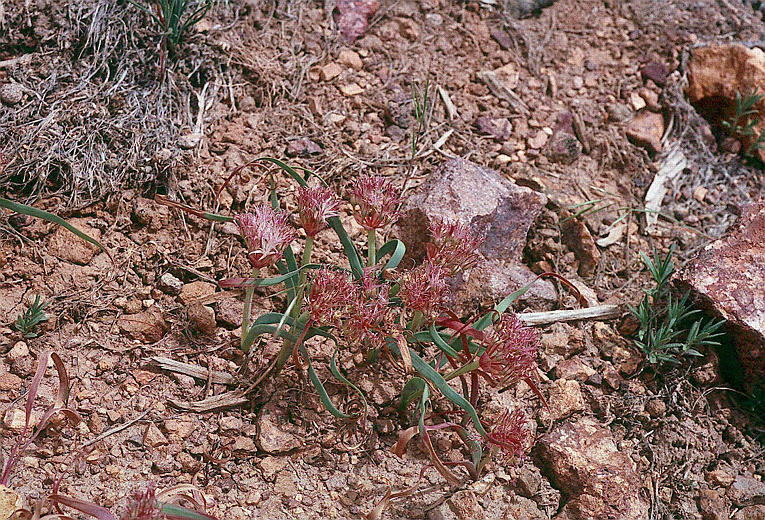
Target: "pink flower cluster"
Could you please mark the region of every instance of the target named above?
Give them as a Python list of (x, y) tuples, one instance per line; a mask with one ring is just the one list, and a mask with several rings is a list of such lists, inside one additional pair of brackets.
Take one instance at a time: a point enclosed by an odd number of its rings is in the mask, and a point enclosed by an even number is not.
[(442, 267), (428, 259), (423, 263), (403, 274), (400, 283), (399, 296), (406, 307), (420, 312), (427, 317), (434, 317), (440, 312), (448, 291), (445, 279), (446, 273)]
[(248, 252), (248, 258), (253, 267), (257, 269), (274, 264), (282, 257), (282, 252), (297, 236), (295, 230), (288, 224), (286, 216), (279, 213), (269, 206), (265, 205), (258, 205), (253, 208), (252, 212), (236, 215), (234, 219), (245, 242)]
[(522, 379), (534, 377), (537, 364), (537, 353), (539, 342), (539, 337), (534, 328), (525, 326), (515, 315), (504, 315), (494, 327), (494, 331), (486, 339), (487, 346), (479, 361), (480, 367), (490, 380), (499, 386), (504, 386)]
[(338, 197), (330, 190), (322, 187), (315, 188), (301, 187), (297, 191), (297, 207), (301, 225), (308, 237), (313, 238), (321, 231), (326, 228), (328, 219), (339, 215), (340, 201)]
[(526, 451), (529, 433), (526, 427), (527, 421), (525, 414), (519, 410), (510, 411), (506, 409), (497, 417), (493, 424), (492, 430), (488, 434), (486, 439), (489, 444), (499, 447), (506, 459), (520, 458)]
[(394, 222), (398, 219), (401, 200), (400, 190), (383, 177), (373, 176), (367, 176), (357, 180), (351, 190), (350, 200), (354, 207), (354, 217), (358, 224), (367, 230), (376, 230)]
[(322, 268), (314, 275), (310, 291), (305, 298), (305, 303), (312, 319), (318, 326), (339, 326), (348, 313), (348, 304), (356, 298), (355, 294), (358, 290), (357, 286), (353, 283), (349, 275), (343, 271), (326, 268)]
[(432, 238), (431, 242), (426, 244), (427, 256), (433, 262), (441, 266), (451, 275), (467, 270), (475, 266), (481, 259), (478, 249), (485, 240), (485, 236), (473, 233), (469, 227), (458, 222), (436, 217), (429, 224), (428, 228)]

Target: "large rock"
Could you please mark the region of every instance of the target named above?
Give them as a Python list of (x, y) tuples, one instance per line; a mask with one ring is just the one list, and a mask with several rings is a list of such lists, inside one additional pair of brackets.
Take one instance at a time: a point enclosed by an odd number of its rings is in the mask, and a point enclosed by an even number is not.
[(10, 518), (12, 514), (23, 506), (23, 502), (19, 494), (3, 485), (0, 484), (0, 519), (5, 519)]
[(162, 339), (162, 338), (169, 328), (164, 319), (163, 314), (160, 308), (155, 305), (144, 311), (134, 314), (121, 316), (116, 322), (121, 332), (133, 339), (146, 343), (154, 343)]
[[(454, 302), (458, 311), (473, 312), (478, 304), (490, 305), (533, 280), (535, 276), (521, 261), (529, 228), (547, 201), (545, 196), (528, 188), (518, 186), (497, 172), (457, 157), (449, 161), (428, 176), (407, 200), (397, 226), (397, 233), (407, 246), (409, 260), (420, 260), (425, 254), (425, 244), (429, 239), (428, 224), (433, 218), (441, 217), (459, 221), (471, 227), (474, 232), (486, 234), (487, 238), (478, 251), (485, 260), (469, 272), (457, 275), (452, 284)], [(526, 295), (527, 299), (555, 300), (557, 294), (550, 281), (538, 280)]]
[(641, 495), (641, 480), (629, 455), (618, 449), (610, 430), (591, 418), (582, 418), (575, 422), (562, 424), (543, 437), (539, 444), (538, 454), (554, 485), (560, 489), (567, 501), (558, 517), (574, 520), (596, 519), (609, 520), (642, 520), (648, 516), (648, 503)]
[[(757, 47), (750, 48), (737, 44), (731, 45), (715, 45), (694, 49), (689, 65), (689, 81), (687, 92), (690, 101), (696, 105), (702, 113), (715, 124), (731, 116), (737, 94), (743, 95), (757, 89), (761, 94), (765, 94), (765, 52)], [(761, 99), (755, 106), (758, 111), (759, 124), (755, 126), (756, 135), (760, 134), (765, 126), (765, 99)], [(765, 149), (760, 149), (754, 152), (761, 160), (765, 161)]]
[(676, 277), (674, 282), (682, 290), (689, 289), (702, 305), (728, 321), (726, 328), (732, 337), (749, 386), (765, 379), (765, 300), (762, 289), (765, 285), (765, 207), (765, 200), (761, 200), (744, 209), (742, 216), (726, 236), (706, 246)]

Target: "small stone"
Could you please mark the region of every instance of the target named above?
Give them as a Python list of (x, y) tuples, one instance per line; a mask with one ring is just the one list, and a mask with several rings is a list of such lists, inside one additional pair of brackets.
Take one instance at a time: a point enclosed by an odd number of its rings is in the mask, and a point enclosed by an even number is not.
[(483, 135), (491, 136), (491, 137), (500, 142), (505, 141), (511, 137), (513, 128), (509, 119), (505, 118), (494, 118), (486, 116), (481, 116), (476, 121), (476, 126)]
[(290, 142), (285, 153), (289, 157), (302, 157), (304, 158), (321, 154), (323, 150), (320, 145), (319, 145), (307, 137), (301, 137)]
[(238, 431), (242, 429), (244, 424), (242, 420), (238, 417), (231, 416), (227, 416), (220, 419), (219, 424), (219, 429), (222, 431)]
[(745, 507), (736, 512), (732, 520), (765, 520), (765, 505), (759, 504), (761, 505), (756, 505)]
[(160, 278), (159, 282), (159, 286), (161, 290), (167, 294), (174, 295), (179, 295), (183, 287), (183, 282), (174, 276), (170, 273), (164, 273)]
[(534, 136), (527, 141), (530, 148), (535, 149), (542, 149), (547, 142), (549, 137), (547, 133), (543, 130), (539, 130)]
[(263, 474), (264, 479), (268, 481), (273, 481), (274, 477), (288, 464), (288, 457), (277, 457), (267, 456), (260, 460), (258, 464)]
[(611, 103), (606, 106), (606, 110), (608, 114), (609, 120), (615, 122), (623, 122), (629, 120), (632, 116), (633, 112), (627, 105), (620, 103)]
[(589, 277), (594, 275), (595, 271), (601, 260), (601, 254), (592, 235), (587, 227), (582, 221), (577, 218), (569, 218), (561, 223), (561, 227), (563, 234), (563, 239), (566, 244), (574, 253), (579, 261), (578, 274), (583, 277)]
[(634, 92), (630, 94), (630, 102), (632, 106), (635, 111), (639, 111), (646, 107), (646, 103), (644, 99), (637, 93)]
[(0, 519), (9, 519), (15, 512), (23, 507), (23, 501), (20, 495), (4, 485), (0, 484)]
[(242, 453), (252, 453), (257, 451), (257, 448), (252, 438), (245, 436), (237, 436), (234, 440), (232, 447), (231, 446), (232, 451)]
[(708, 489), (701, 489), (699, 492), (699, 507), (703, 520), (724, 520), (729, 518), (727, 507), (724, 499), (716, 490)]
[(664, 131), (664, 123), (663, 116), (649, 111), (643, 111), (636, 115), (629, 125), (626, 131), (627, 137), (636, 144), (656, 153), (660, 153), (662, 149), (661, 141)]
[(644, 81), (650, 80), (660, 87), (665, 86), (669, 73), (668, 69), (663, 63), (651, 62), (641, 68), (641, 75)]
[(709, 190), (706, 188), (702, 186), (697, 186), (694, 190), (692, 195), (694, 199), (698, 201), (699, 202), (703, 202)]
[(7, 358), (10, 362), (14, 363), (23, 359), (28, 356), (29, 356), (30, 352), (26, 342), (20, 341), (15, 344), (7, 354)]
[(145, 343), (153, 343), (159, 341), (167, 331), (168, 327), (164, 319), (161, 309), (157, 306), (153, 306), (145, 311), (134, 314), (120, 316), (117, 323), (119, 329), (130, 337)]
[(320, 70), (320, 76), (322, 81), (330, 81), (337, 77), (343, 72), (343, 68), (337, 63), (333, 63), (325, 64)]
[(211, 295), (215, 293), (216, 287), (214, 284), (203, 281), (197, 281), (186, 284), (184, 284), (180, 293), (180, 301), (186, 305)]
[(143, 438), (143, 443), (153, 448), (167, 444), (168, 442), (167, 438), (164, 435), (154, 423), (149, 423), (144, 433)]
[[(74, 235), (68, 230), (62, 227), (57, 227), (55, 233), (50, 237), (49, 244), (49, 253), (62, 260), (80, 265), (85, 265), (89, 263), (96, 254), (100, 251), (99, 247), (85, 241)], [(95, 240), (100, 240), (102, 235), (101, 231), (88, 225), (88, 219), (82, 218), (69, 219), (69, 223), (79, 230)]]
[(9, 372), (4, 373), (0, 374), (0, 391), (14, 391), (20, 389), (23, 383), (22, 379), (14, 374)]
[(350, 97), (358, 95), (364, 92), (364, 89), (356, 83), (349, 83), (351, 84), (344, 85), (340, 87), (340, 90), (343, 95), (347, 97)]
[(518, 470), (517, 479), (518, 485), (522, 495), (528, 498), (534, 497), (540, 489), (542, 480), (541, 474), (539, 469), (532, 465), (527, 465), (522, 467)]
[(596, 374), (595, 370), (583, 363), (579, 357), (573, 357), (559, 362), (558, 362), (553, 371), (556, 378), (560, 379), (573, 380), (581, 382), (585, 382), (592, 376)]
[(199, 331), (206, 335), (214, 335), (217, 328), (215, 313), (213, 309), (200, 303), (193, 303), (188, 308), (188, 316), (190, 320)]
[(355, 70), (361, 70), (363, 67), (363, 63), (358, 53), (352, 50), (348, 49), (344, 49), (339, 52), (338, 58), (338, 62), (342, 64)]
[(579, 383), (579, 382), (562, 379), (554, 381), (549, 393), (549, 412), (547, 408), (543, 409), (543, 416), (547, 416), (556, 421), (564, 418), (576, 412), (584, 410), (584, 402)]
[(651, 417), (656, 418), (662, 417), (666, 413), (667, 407), (665, 402), (658, 399), (654, 399), (647, 402), (645, 408)]
[(24, 428), (26, 420), (26, 415), (24, 411), (16, 408), (12, 408), (7, 410), (3, 418), (3, 423), (4, 427), (14, 432), (19, 432)]
[(22, 100), (24, 91), (23, 87), (17, 83), (8, 83), (1, 86), (0, 89), (0, 99), (4, 103), (10, 105), (14, 105), (18, 103)]
[(732, 484), (728, 489), (726, 494), (731, 501), (735, 506), (742, 507), (752, 505), (765, 503), (765, 483), (751, 476), (745, 475), (738, 475)]

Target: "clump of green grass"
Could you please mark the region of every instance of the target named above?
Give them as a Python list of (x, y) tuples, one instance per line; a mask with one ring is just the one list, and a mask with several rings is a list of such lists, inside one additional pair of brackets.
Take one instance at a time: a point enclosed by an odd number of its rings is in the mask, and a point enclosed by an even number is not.
[(43, 301), (40, 295), (36, 294), (33, 301), (28, 302), (27, 309), (22, 312), (17, 318), (13, 326), (16, 330), (22, 334), (24, 338), (33, 338), (37, 336), (35, 329), (40, 323), (48, 320), (48, 316), (45, 312), (48, 303)]
[(757, 150), (765, 149), (765, 132), (761, 132), (758, 136), (756, 128), (759, 124), (761, 120), (757, 117), (758, 111), (755, 107), (765, 96), (759, 92), (755, 87), (743, 95), (737, 91), (734, 107), (734, 114), (727, 120), (722, 121), (722, 125), (729, 133), (733, 137), (749, 144), (743, 151), (745, 157), (751, 158)]
[(644, 353), (651, 364), (680, 363), (682, 356), (701, 356), (699, 349), (705, 346), (715, 346), (720, 344), (717, 340), (722, 334), (720, 330), (725, 320), (705, 320), (699, 316), (700, 310), (692, 308), (689, 302), (689, 293), (679, 296), (672, 293), (668, 284), (676, 268), (673, 261), (674, 245), (663, 258), (655, 249), (652, 258), (641, 252), (641, 256), (656, 285), (644, 291), (645, 296), (637, 307), (629, 306), (629, 311), (639, 320), (639, 326), (634, 338), (635, 345)]

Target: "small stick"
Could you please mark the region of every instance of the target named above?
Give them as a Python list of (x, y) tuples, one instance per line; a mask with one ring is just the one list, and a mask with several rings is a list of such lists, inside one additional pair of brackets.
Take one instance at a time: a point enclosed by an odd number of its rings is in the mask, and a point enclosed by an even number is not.
[(94, 444), (102, 440), (107, 437), (120, 432), (126, 429), (142, 419), (152, 410), (148, 409), (137, 417), (121, 425), (115, 427), (107, 431), (95, 438), (82, 445), (80, 449), (85, 448)]
[(214, 370), (211, 371), (205, 368), (164, 357), (156, 356), (150, 359), (158, 365), (160, 369), (185, 375), (202, 380), (208, 380), (212, 383), (229, 385), (234, 383), (234, 376), (225, 372)]
[(450, 97), (447, 91), (438, 85), (437, 90), (443, 102), (448, 116), (451, 121), (456, 118), (458, 114), (457, 109)]
[(570, 310), (558, 310), (542, 312), (522, 313), (516, 315), (520, 320), (529, 325), (542, 325), (560, 322), (574, 321), (588, 319), (593, 319), (606, 320), (616, 318), (622, 314), (622, 310), (620, 305), (607, 304), (587, 308)]
[(22, 64), (32, 59), (33, 54), (24, 54), (26, 55), (19, 56), (15, 58), (0, 61), (0, 68), (10, 67), (18, 64)]

